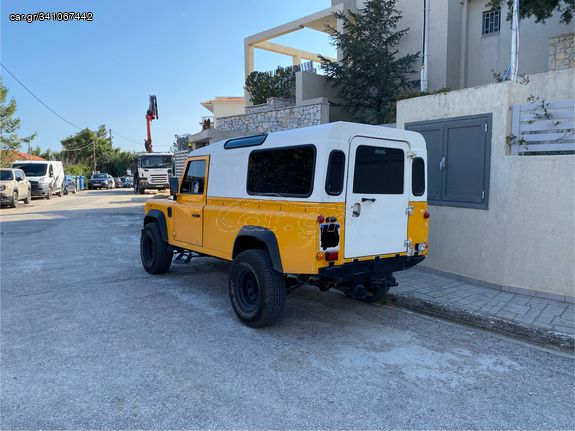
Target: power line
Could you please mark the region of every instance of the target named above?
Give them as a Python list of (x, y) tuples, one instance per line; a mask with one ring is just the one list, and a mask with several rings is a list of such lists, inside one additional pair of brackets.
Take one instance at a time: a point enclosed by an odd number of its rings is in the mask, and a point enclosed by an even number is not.
[(89, 147), (92, 147), (93, 145), (93, 143), (90, 143), (84, 146), (79, 148), (69, 149), (62, 149), (61, 152), (66, 152), (79, 151)]
[(22, 83), (4, 64), (0, 63), (3, 69), (5, 70), (29, 93), (40, 103), (51, 112), (58, 117), (70, 125), (74, 127), (79, 130), (82, 130), (82, 128), (76, 125), (65, 118), (50, 107), (45, 103), (33, 92)]
[[(17, 82), (31, 95), (40, 103), (47, 109), (59, 118), (76, 129), (81, 130), (85, 129), (78, 126), (65, 118), (49, 106), (43, 101), (32, 91), (11, 72), (4, 64), (0, 62), (0, 66)], [(140, 144), (142, 143), (132, 139), (121, 135), (116, 132), (112, 135), (136, 144)], [(65, 150), (68, 151), (76, 151), (74, 150)]]
[(130, 142), (137, 144), (141, 144), (141, 142), (139, 142), (130, 138), (128, 138), (117, 133), (118, 132), (114, 132), (113, 131), (112, 136), (116, 136)]

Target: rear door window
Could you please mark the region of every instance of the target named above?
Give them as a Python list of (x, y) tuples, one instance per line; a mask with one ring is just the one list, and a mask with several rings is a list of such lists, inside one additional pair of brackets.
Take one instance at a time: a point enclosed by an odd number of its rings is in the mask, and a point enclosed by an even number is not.
[(361, 145), (357, 147), (355, 161), (354, 174), (353, 193), (362, 194), (404, 194), (404, 162), (405, 158), (404, 151), (400, 149), (375, 146)]

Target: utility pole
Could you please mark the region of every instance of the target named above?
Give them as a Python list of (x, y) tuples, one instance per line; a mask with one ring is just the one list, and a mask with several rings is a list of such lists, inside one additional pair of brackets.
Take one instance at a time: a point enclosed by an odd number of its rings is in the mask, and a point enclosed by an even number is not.
[(109, 132), (109, 138), (110, 146), (111, 148), (113, 144), (112, 139), (112, 131), (110, 127)]
[(95, 143), (95, 139), (93, 142), (93, 172), (96, 172), (96, 154)]

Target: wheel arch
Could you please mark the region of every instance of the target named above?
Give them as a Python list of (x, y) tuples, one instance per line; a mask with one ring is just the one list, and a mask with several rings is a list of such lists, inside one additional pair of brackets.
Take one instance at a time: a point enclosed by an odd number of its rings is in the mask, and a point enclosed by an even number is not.
[(273, 231), (263, 227), (247, 225), (241, 228), (234, 242), (232, 258), (234, 258), (243, 251), (251, 249), (265, 249), (270, 256), (274, 270), (283, 273), (283, 268), (277, 239)]
[(156, 209), (152, 209), (145, 215), (144, 222), (144, 227), (150, 223), (157, 223), (160, 230), (160, 233), (163, 241), (168, 242), (167, 225), (165, 216), (162, 211)]

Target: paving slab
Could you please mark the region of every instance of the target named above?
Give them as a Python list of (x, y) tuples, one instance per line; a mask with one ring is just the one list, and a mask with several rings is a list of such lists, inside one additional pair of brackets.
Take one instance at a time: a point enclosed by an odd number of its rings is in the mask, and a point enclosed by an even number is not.
[(517, 292), (507, 292), (461, 280), (451, 276), (433, 273), (421, 268), (414, 268), (395, 274), (399, 284), (390, 291), (389, 299), (398, 304), (411, 308), (524, 338), (537, 343), (551, 345), (572, 351), (575, 344), (575, 325), (574, 321), (575, 309), (573, 303), (548, 298), (543, 295), (532, 296)]

